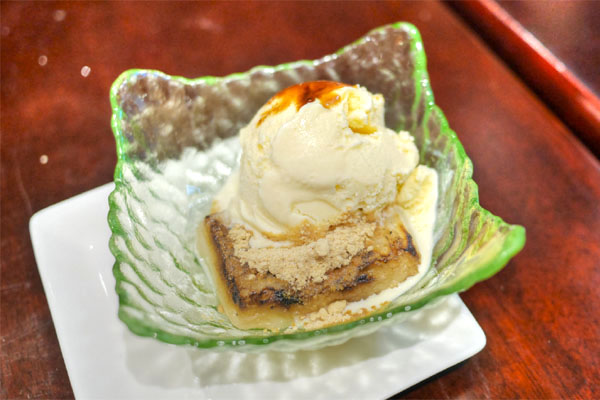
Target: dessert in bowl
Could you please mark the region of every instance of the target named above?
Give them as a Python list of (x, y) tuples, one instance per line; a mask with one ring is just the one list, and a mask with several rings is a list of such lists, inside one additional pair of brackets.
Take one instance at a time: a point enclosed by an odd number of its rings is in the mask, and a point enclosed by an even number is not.
[[(479, 206), (476, 186), (471, 178), (472, 166), (455, 134), (449, 129), (441, 110), (435, 106), (425, 67), (425, 56), (418, 32), (412, 25), (401, 23), (380, 28), (334, 54), (315, 61), (303, 61), (275, 67), (257, 67), (246, 73), (222, 78), (206, 77), (193, 80), (168, 76), (156, 71), (138, 70), (126, 71), (112, 87), (113, 125), (119, 159), (115, 174), (116, 187), (110, 198), (109, 223), (113, 232), (109, 246), (116, 259), (114, 270), (120, 302), (119, 316), (133, 332), (175, 344), (190, 344), (198, 347), (243, 350), (284, 350), (311, 349), (343, 342), (353, 337), (370, 333), (384, 325), (401, 319), (406, 312), (420, 307), (440, 296), (465, 289), (498, 271), (524, 245), (524, 228), (504, 222)], [(239, 167), (240, 143), (237, 134), (255, 118), (263, 118), (257, 112), (273, 95), (290, 86), (313, 81), (332, 81), (360, 87), (385, 99), (385, 129), (409, 132), (418, 152), (418, 163), (436, 172), (437, 200), (435, 206), (431, 260), (410, 288), (362, 315), (318, 327), (285, 323), (260, 329), (260, 325), (245, 325), (228, 317), (220, 305), (207, 251), (197, 251), (197, 229), (208, 215), (216, 215), (213, 203)], [(270, 220), (276, 224), (265, 232), (276, 233), (277, 223), (285, 223), (285, 215)], [(308, 202), (300, 211), (308, 215), (314, 214), (314, 204)]]
[(257, 328), (277, 330), (316, 329), (357, 319), (371, 314), (410, 288), (430, 267), (432, 235), (437, 199), (437, 171), (423, 165), (418, 166), (418, 150), (409, 131), (396, 132), (384, 126), (384, 96), (370, 94), (365, 88), (327, 80), (296, 84), (278, 93), (263, 106), (239, 135), (242, 150), (239, 169), (232, 173), (213, 201), (211, 212), (199, 229), (199, 252), (207, 262), (222, 309), (236, 327), (247, 329)]

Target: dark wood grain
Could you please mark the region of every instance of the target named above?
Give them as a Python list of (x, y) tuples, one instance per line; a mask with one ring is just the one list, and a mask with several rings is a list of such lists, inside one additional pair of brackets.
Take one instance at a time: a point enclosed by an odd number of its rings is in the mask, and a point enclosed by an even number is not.
[[(480, 0), (478, 1), (455, 1), (448, 3), (455, 9), (484, 37), (503, 58), (550, 106), (555, 113), (561, 117), (596, 155), (600, 158), (600, 99), (598, 98), (600, 86), (600, 1), (542, 2), (526, 2), (506, 1), (499, 3), (492, 0)], [(576, 71), (591, 86), (592, 90), (577, 76), (571, 71)], [(512, 17), (511, 13), (517, 15), (519, 20)], [(526, 23), (525, 28), (520, 22)]]
[[(439, 2), (353, 2), (341, 7), (339, 3), (153, 3), (132, 2), (55, 3), (1, 2), (1, 182), (0, 391), (3, 398), (69, 398), (72, 393), (33, 256), (27, 224), (33, 212), (111, 180), (116, 158), (109, 120), (108, 89), (121, 71), (134, 67), (154, 68), (180, 76), (221, 75), (244, 70), (258, 64), (272, 64), (325, 55), (352, 41), (378, 25), (400, 20), (415, 22), (423, 35), (434, 93), (473, 160), (482, 204), (508, 221), (525, 225), (528, 236), (526, 247), (501, 273), (461, 295), (487, 334), (487, 347), (477, 356), (398, 396), (413, 398), (541, 398), (599, 398), (600, 315), (600, 167), (597, 160), (515, 74), (456, 15)], [(81, 74), (83, 66), (91, 68), (87, 77)]]

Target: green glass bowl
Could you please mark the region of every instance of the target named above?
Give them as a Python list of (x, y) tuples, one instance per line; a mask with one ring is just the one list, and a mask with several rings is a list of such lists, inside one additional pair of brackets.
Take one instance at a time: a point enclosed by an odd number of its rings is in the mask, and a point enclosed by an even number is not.
[[(441, 110), (435, 105), (426, 69), (426, 59), (420, 35), (415, 27), (404, 22), (379, 28), (334, 54), (314, 61), (301, 61), (273, 67), (259, 66), (247, 72), (221, 78), (205, 77), (191, 80), (151, 70), (128, 70), (116, 80), (111, 88), (112, 126), (117, 145), (118, 161), (114, 177), (116, 186), (109, 199), (110, 248), (116, 259), (113, 269), (119, 301), (119, 317), (135, 334), (154, 337), (168, 343), (206, 348), (247, 351), (312, 349), (341, 343), (351, 338), (368, 334), (383, 326), (403, 319), (407, 314), (441, 296), (464, 290), (499, 271), (525, 244), (524, 227), (508, 224), (479, 206), (477, 186), (472, 179), (472, 165), (456, 135), (449, 127)], [(361, 85), (374, 93), (382, 93), (386, 100), (386, 123), (389, 128), (410, 130), (420, 150), (421, 162), (436, 169), (439, 174), (439, 196), (434, 236), (435, 244), (432, 265), (427, 274), (417, 285), (394, 301), (383, 311), (360, 320), (317, 330), (282, 333), (237, 329), (217, 309), (216, 295), (201, 254), (196, 251), (196, 228), (208, 210), (212, 198), (239, 162), (239, 144), (234, 136), (273, 94), (293, 84), (314, 80), (331, 80)]]

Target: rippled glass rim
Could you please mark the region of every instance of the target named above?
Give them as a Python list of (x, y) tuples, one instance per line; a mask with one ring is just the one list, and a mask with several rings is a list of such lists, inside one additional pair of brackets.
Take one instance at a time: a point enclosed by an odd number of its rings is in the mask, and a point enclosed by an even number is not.
[[(422, 124), (426, 125), (431, 114), (436, 113), (440, 122), (440, 133), (448, 138), (451, 144), (456, 149), (459, 160), (466, 170), (467, 183), (474, 194), (471, 209), (477, 211), (490, 218), (500, 226), (510, 228), (501, 250), (496, 258), (459, 280), (453, 285), (441, 288), (414, 302), (373, 314), (359, 320), (315, 330), (255, 337), (250, 336), (237, 339), (213, 339), (201, 340), (169, 333), (156, 328), (143, 325), (119, 312), (119, 317), (136, 335), (152, 337), (169, 344), (190, 345), (201, 348), (227, 347), (240, 349), (241, 345), (249, 345), (264, 346), (280, 340), (301, 340), (324, 334), (330, 335), (353, 329), (366, 323), (379, 323), (397, 314), (419, 309), (436, 298), (468, 289), (476, 283), (492, 276), (505, 266), (511, 258), (521, 250), (525, 243), (525, 228), (519, 225), (510, 225), (480, 206), (477, 184), (472, 179), (473, 166), (455, 132), (450, 128), (443, 112), (435, 103), (426, 67), (426, 57), (420, 33), (414, 25), (404, 22), (400, 22), (374, 29), (361, 38), (337, 51), (338, 55), (363, 42), (372, 34), (390, 27), (403, 30), (410, 34), (410, 45), (415, 58), (415, 68), (413, 78), (416, 90), (420, 90), (425, 97), (425, 112)], [(109, 208), (108, 223), (113, 233), (110, 242), (110, 248), (116, 259), (113, 270), (118, 285), (121, 275), (118, 269), (119, 259), (119, 251), (112, 245), (113, 237), (119, 229), (119, 225), (111, 211), (117, 207), (112, 196), (124, 185), (122, 181), (122, 170), (125, 164), (134, 163), (127, 154), (128, 143), (123, 133), (122, 124), (124, 113), (117, 100), (118, 90), (131, 76), (142, 73), (153, 73), (188, 85), (200, 82), (210, 85), (223, 81), (240, 78), (260, 70), (268, 69), (274, 71), (291, 69), (303, 65), (312, 65), (312, 60), (302, 60), (275, 66), (257, 66), (246, 72), (233, 74), (223, 77), (206, 76), (193, 79), (168, 75), (156, 70), (136, 69), (127, 70), (116, 79), (110, 90), (110, 99), (112, 111), (111, 125), (115, 139), (118, 159), (114, 175), (115, 188), (109, 197)], [(119, 295), (119, 308), (127, 304), (125, 296)]]

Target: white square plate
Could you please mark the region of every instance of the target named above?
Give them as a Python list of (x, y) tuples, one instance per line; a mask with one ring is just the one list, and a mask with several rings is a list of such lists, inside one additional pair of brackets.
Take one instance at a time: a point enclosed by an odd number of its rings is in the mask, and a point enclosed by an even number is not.
[(270, 352), (254, 354), (230, 352), (215, 352), (165, 344), (150, 338), (141, 338), (131, 333), (117, 317), (118, 299), (114, 290), (115, 280), (112, 271), (114, 259), (108, 248), (110, 232), (107, 222), (108, 196), (114, 186), (112, 182), (40, 211), (31, 218), (30, 231), (35, 255), (74, 393), (77, 398), (127, 399), (236, 398), (320, 399), (347, 398), (386, 398), (464, 360), (480, 351), (485, 345), (484, 333), (458, 295), (453, 295), (431, 307), (415, 311), (405, 322), (382, 329), (369, 336), (350, 340), (344, 344), (315, 351), (302, 351), (295, 353)]

